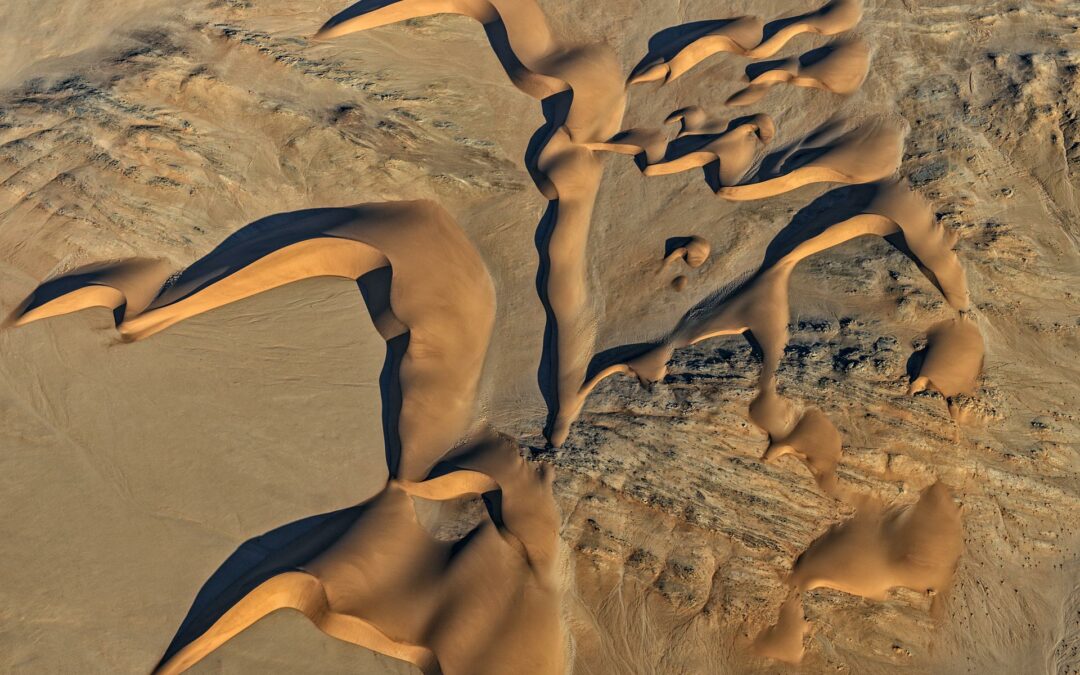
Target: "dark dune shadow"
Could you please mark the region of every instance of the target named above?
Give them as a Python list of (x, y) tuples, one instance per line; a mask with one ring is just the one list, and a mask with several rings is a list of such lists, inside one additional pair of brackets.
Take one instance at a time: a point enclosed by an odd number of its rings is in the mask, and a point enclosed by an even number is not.
[[(103, 263), (89, 265), (41, 284), (3, 320), (2, 325), (6, 326), (13, 323), (21, 316), (58, 298), (83, 288), (100, 284), (113, 273), (145, 261), (136, 259), (117, 263)], [(115, 324), (119, 324), (123, 319), (127, 303), (120, 305), (113, 310)]]
[(324, 24), (323, 29), (331, 28), (352, 19), (389, 6), (396, 4), (402, 0), (362, 0), (350, 6), (333, 16)]
[(825, 5), (825, 7), (806, 13), (774, 20), (765, 24), (763, 31), (763, 37), (762, 42), (767, 41), (785, 28), (801, 21), (809, 19), (820, 14), (829, 5)]
[(664, 251), (664, 259), (668, 258), (676, 250), (687, 245), (692, 241), (692, 237), (688, 236), (679, 236), (677, 237), (670, 237), (665, 240)]
[(872, 185), (856, 185), (837, 188), (825, 193), (795, 213), (787, 225), (776, 234), (767, 247), (760, 269), (765, 270), (773, 265), (803, 242), (821, 233), (832, 225), (862, 213), (876, 193), (876, 188)]
[(594, 355), (589, 364), (586, 375), (586, 381), (592, 380), (598, 373), (611, 366), (628, 361), (644, 354), (658, 345), (654, 342), (636, 343), (623, 345), (604, 350)]
[(905, 367), (905, 371), (910, 383), (918, 378), (927, 354), (928, 349), (925, 347), (912, 353), (906, 362)]

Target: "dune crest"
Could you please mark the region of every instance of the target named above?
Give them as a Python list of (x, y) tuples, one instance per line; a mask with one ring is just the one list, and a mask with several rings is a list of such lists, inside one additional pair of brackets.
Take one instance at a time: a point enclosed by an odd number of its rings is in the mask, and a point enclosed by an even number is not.
[(868, 74), (870, 62), (870, 47), (865, 41), (856, 39), (837, 42), (818, 50), (812, 61), (806, 62), (796, 57), (779, 62), (750, 79), (748, 86), (728, 99), (726, 103), (730, 106), (746, 106), (761, 100), (773, 86), (781, 84), (820, 89), (841, 95), (848, 95), (858, 90)]
[(113, 310), (115, 320), (119, 323), (144, 311), (153, 300), (159, 288), (168, 278), (171, 270), (165, 261), (157, 260), (134, 259), (115, 263), (85, 267), (56, 278), (39, 286), (4, 323), (20, 326), (37, 320), (69, 313), (91, 307), (100, 307)]
[[(728, 21), (703, 22), (689, 32), (689, 39), (684, 35), (667, 41), (654, 39), (658, 43), (634, 70), (626, 82), (630, 85), (660, 80), (665, 84), (676, 79), (710, 56), (717, 53), (726, 52), (745, 55), (762, 41), (764, 22), (757, 16), (745, 16)], [(680, 49), (679, 43), (685, 44)]]
[(778, 20), (776, 32), (748, 52), (747, 56), (754, 58), (767, 58), (774, 55), (795, 36), (808, 33), (831, 36), (854, 28), (862, 19), (863, 5), (862, 0), (833, 0), (817, 10), (791, 18)]

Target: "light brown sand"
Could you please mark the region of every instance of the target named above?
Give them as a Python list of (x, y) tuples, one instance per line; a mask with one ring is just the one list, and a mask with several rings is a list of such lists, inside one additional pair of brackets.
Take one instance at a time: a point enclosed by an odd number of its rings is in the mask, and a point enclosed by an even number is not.
[[(359, 2), (307, 39), (327, 8), (287, 7), (273, 0), (180, 9), (133, 1), (132, 13), (156, 30), (119, 33), (92, 51), (83, 36), (33, 62), (46, 76), (6, 95), (0, 119), (0, 217), (3, 378), (5, 540), (23, 542), (1, 568), (13, 615), (0, 639), (3, 666), (87, 672), (149, 669), (213, 567), (248, 537), (316, 512), (362, 503), (332, 546), (250, 588), (163, 662), (161, 671), (228, 669), (263, 640), (299, 644), (272, 668), (336, 673), (322, 634), (389, 656), (363, 666), (450, 672), (774, 672), (776, 659), (816, 672), (1055, 670), (1074, 664), (1072, 533), (1058, 514), (1075, 507), (1071, 359), (1074, 186), (1067, 14), (1059, 7), (924, 8), (911, 3), (862, 3), (720, 7), (452, 0)], [(292, 238), (280, 216), (256, 239), (225, 239), (230, 230), (273, 211), (374, 200)], [(365, 360), (360, 380), (339, 348), (363, 339), (347, 314), (358, 284), (388, 353), (383, 377)], [(365, 442), (359, 463), (319, 463), (344, 427)], [(268, 613), (284, 608), (319, 631), (258, 633)], [(228, 410), (242, 442), (205, 429)], [(310, 430), (271, 454), (272, 435), (291, 426)], [(288, 373), (253, 392), (244, 374)], [(266, 343), (247, 352), (241, 342), (262, 321)], [(483, 422), (513, 431), (533, 448), (481, 430)], [(114, 13), (85, 12), (86, 35), (106, 23)], [(182, 477), (199, 472), (212, 487), (191, 495)], [(1014, 55), (1017, 34), (1047, 52)], [(801, 53), (825, 49), (762, 67), (745, 61)], [(720, 201), (684, 171), (701, 168)], [(761, 105), (742, 118), (723, 103)], [(297, 338), (316, 327), (335, 344)], [(379, 395), (388, 443), (379, 449)], [(293, 500), (305, 488), (332, 501)], [(758, 73), (740, 94), (738, 72)], [(951, 599), (929, 614), (930, 594)], [(903, 363), (925, 334), (926, 351)], [(753, 349), (720, 338), (743, 335)]]

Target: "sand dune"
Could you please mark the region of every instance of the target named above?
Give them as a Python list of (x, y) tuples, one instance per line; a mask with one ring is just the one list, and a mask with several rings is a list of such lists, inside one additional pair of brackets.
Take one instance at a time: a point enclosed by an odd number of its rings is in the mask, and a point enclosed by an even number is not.
[(945, 484), (935, 483), (923, 491), (918, 501), (909, 507), (885, 509), (872, 504), (863, 507), (853, 519), (834, 528), (818, 539), (797, 560), (792, 572), (791, 583), (801, 591), (825, 587), (876, 600), (884, 600), (891, 588), (902, 587), (923, 592), (940, 593), (948, 588), (962, 547), (962, 529), (959, 509)]
[(916, 377), (909, 388), (909, 393), (915, 393), (929, 389), (940, 393), (947, 398), (962, 394), (973, 394), (983, 365), (984, 346), (982, 336), (976, 324), (970, 318), (960, 317), (938, 323), (929, 330), (927, 337), (928, 345)]
[[(37, 291), (15, 323), (20, 324), (109, 302), (126, 309), (118, 330), (125, 341), (142, 340), (185, 319), (301, 279), (328, 275), (359, 280), (376, 269), (391, 267), (393, 280), (389, 288), (365, 288), (374, 323), (388, 341), (408, 330), (408, 346), (400, 362), (402, 397), (397, 433), (401, 437), (388, 448), (392, 475), (417, 481), (464, 435), (471, 416), (494, 315), (495, 300), (492, 284), (482, 261), (450, 215), (430, 201), (362, 205), (345, 209), (321, 209), (278, 216), (251, 224), (188, 268), (159, 292), (164, 267), (138, 262), (111, 266), (94, 274), (78, 273), (48, 282)], [(61, 287), (65, 292), (38, 306), (33, 298), (50, 297)]]
[[(289, 570), (273, 573), (266, 580), (250, 579), (253, 589), (218, 615), (208, 629), (184, 644), (174, 644), (156, 672), (163, 674), (182, 672), (258, 620), (279, 609), (298, 610), (329, 635), (414, 664), (425, 673), (499, 672), (507, 668), (518, 672), (559, 673), (565, 669), (554, 566), (556, 562), (557, 526), (550, 474), (527, 465), (510, 439), (491, 436), (468, 446), (452, 460), (455, 470), (419, 484), (392, 480), (382, 492), (359, 508), (345, 532), (328, 548), (309, 558), (292, 560)], [(480, 490), (497, 497), (486, 518), (460, 541), (441, 541), (434, 538), (418, 522), (412, 495), (444, 501)]]
[(760, 101), (773, 86), (780, 84), (819, 89), (842, 95), (851, 94), (859, 89), (868, 74), (870, 62), (870, 48), (865, 41), (854, 39), (837, 42), (799, 58), (792, 58), (772, 64), (764, 64), (761, 70), (750, 79), (748, 86), (728, 99), (726, 103), (731, 106), (746, 106)]
[(749, 118), (733, 121), (724, 131), (712, 132), (707, 124), (703, 124), (693, 131), (688, 130), (686, 124), (677, 139), (668, 144), (662, 159), (642, 167), (642, 172), (647, 176), (667, 175), (714, 164), (718, 184), (724, 186), (734, 185), (743, 178), (757, 157), (759, 148), (770, 140), (776, 131), (772, 120), (768, 115), (760, 114)]
[(793, 269), (804, 259), (860, 236), (873, 235), (884, 237), (899, 234), (907, 251), (928, 251), (927, 260), (915, 259), (927, 268), (931, 279), (949, 278), (952, 295), (967, 298), (963, 273), (950, 249), (940, 250), (953, 242), (939, 227), (926, 227), (925, 201), (899, 182), (881, 183), (862, 213), (826, 227), (821, 232), (792, 233), (789, 239), (775, 242), (763, 265), (730, 295), (707, 299), (687, 313), (664, 340), (637, 356), (599, 371), (582, 389), (586, 396), (602, 378), (618, 373), (633, 373), (643, 382), (657, 382), (665, 377), (667, 364), (676, 349), (719, 336), (749, 333), (762, 351), (763, 361), (758, 381), (759, 391), (748, 410), (754, 423), (769, 434), (772, 445), (766, 453), (767, 459), (790, 453), (803, 458), (822, 485), (832, 484), (831, 467), (838, 456), (839, 441), (831, 424), (815, 411), (798, 417), (791, 403), (777, 394), (775, 374), (788, 339), (789, 304), (788, 285)]
[(747, 56), (754, 58), (768, 58), (774, 55), (795, 36), (806, 33), (825, 35), (834, 35), (854, 28), (862, 18), (862, 0), (833, 0), (815, 11), (785, 19), (780, 19), (766, 27), (767, 32), (772, 32), (766, 39), (748, 52)]
[(774, 461), (786, 455), (793, 455), (805, 464), (821, 488), (828, 494), (837, 494), (837, 482), (835, 471), (841, 457), (842, 449), (842, 440), (840, 434), (826, 415), (819, 410), (813, 409), (804, 413), (789, 435), (778, 440), (772, 440), (763, 457), (764, 461)]
[(959, 509), (946, 486), (939, 482), (925, 489), (917, 502), (909, 506), (886, 508), (875, 502), (864, 503), (853, 519), (832, 528), (814, 542), (796, 561), (789, 579), (795, 594), (781, 606), (778, 623), (760, 633), (754, 645), (759, 654), (797, 664), (803, 656), (803, 637), (809, 627), (803, 616), (801, 596), (803, 592), (817, 588), (829, 588), (874, 600), (886, 600), (889, 590), (900, 587), (932, 594), (941, 593), (949, 588), (963, 545), (963, 532)]
[(41, 285), (4, 323), (24, 325), (33, 321), (76, 311), (89, 307), (101, 307), (113, 310), (118, 324), (146, 309), (170, 274), (170, 269), (163, 260), (130, 260), (112, 264), (98, 265), (80, 269)]
[[(835, 0), (812, 12), (784, 19), (778, 19), (767, 24), (757, 16), (745, 16), (730, 20), (706, 21), (680, 26), (657, 34), (650, 42), (649, 54), (636, 66), (628, 80), (629, 85), (659, 80), (665, 83), (673, 81), (712, 55), (725, 52), (756, 59), (772, 57), (793, 38), (804, 33), (834, 35), (854, 28), (862, 18), (862, 0)], [(825, 73), (816, 71), (813, 75), (807, 71), (804, 76), (819, 80)], [(835, 72), (829, 74), (841, 81), (850, 79)], [(844, 57), (845, 62), (858, 56)], [(806, 83), (798, 86), (819, 86)]]
[(772, 197), (812, 183), (829, 182), (849, 184), (870, 183), (890, 177), (897, 171), (901, 158), (906, 130), (901, 124), (892, 121), (875, 120), (866, 122), (836, 138), (833, 129), (810, 137), (805, 143), (791, 150), (784, 165), (786, 170), (778, 176), (757, 182), (716, 189), (717, 195), (732, 201), (756, 200)]
[(695, 235), (690, 237), (675, 248), (665, 257), (664, 262), (665, 266), (677, 260), (683, 260), (690, 268), (697, 268), (704, 264), (711, 252), (711, 247), (708, 241), (699, 236)]
[(659, 80), (666, 83), (674, 80), (713, 54), (727, 52), (744, 55), (761, 42), (764, 24), (759, 17), (745, 16), (728, 21), (714, 21), (686, 26), (666, 40), (663, 34), (654, 37), (650, 45), (650, 52), (634, 70), (628, 80), (629, 85)]

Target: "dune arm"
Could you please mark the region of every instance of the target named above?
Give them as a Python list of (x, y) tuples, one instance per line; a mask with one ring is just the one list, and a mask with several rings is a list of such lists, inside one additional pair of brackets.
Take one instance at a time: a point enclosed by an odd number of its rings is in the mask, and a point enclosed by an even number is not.
[(441, 672), (435, 654), (425, 647), (395, 641), (372, 624), (357, 617), (331, 612), (322, 582), (313, 575), (299, 571), (291, 571), (274, 576), (258, 586), (221, 616), (208, 630), (155, 669), (155, 675), (176, 675), (189, 669), (226, 642), (275, 611), (286, 609), (296, 610), (303, 614), (325, 633), (331, 636), (416, 665), (426, 675), (436, 675)]
[(277, 250), (189, 295), (173, 303), (150, 310), (119, 325), (123, 337), (128, 340), (143, 339), (188, 318), (293, 282), (316, 277), (336, 277), (355, 279), (370, 271), (390, 265), (385, 256), (372, 246), (355, 241), (328, 237), (319, 237), (298, 242)]

